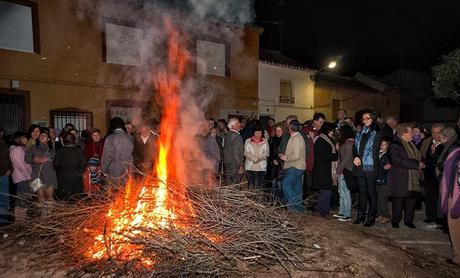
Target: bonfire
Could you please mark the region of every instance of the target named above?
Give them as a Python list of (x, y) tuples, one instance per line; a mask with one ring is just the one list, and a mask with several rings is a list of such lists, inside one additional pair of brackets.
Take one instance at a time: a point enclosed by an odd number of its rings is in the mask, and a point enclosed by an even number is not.
[(179, 125), (181, 101), (180, 90), (190, 56), (180, 35), (169, 20), (165, 20), (165, 28), (168, 32), (167, 67), (152, 78), (163, 111), (158, 142), (158, 156), (153, 173), (143, 173), (143, 178), (133, 178), (130, 174), (125, 184), (120, 185), (120, 190), (103, 195), (92, 195), (72, 204), (55, 202), (52, 214), (31, 219), (26, 223), (12, 225), (7, 232), (11, 235), (4, 243), (4, 248), (20, 245), (23, 251), (33, 254), (38, 267), (65, 269), (69, 275), (81, 276), (84, 272), (100, 276), (110, 274), (135, 276), (152, 275), (169, 277), (176, 276), (204, 275), (215, 276), (241, 274), (256, 266), (268, 268), (276, 263), (288, 270), (288, 265), (301, 268), (303, 260), (298, 250), (302, 250), (303, 235), (278, 206), (258, 202), (261, 192), (247, 192), (239, 190), (237, 186), (221, 186), (212, 190), (195, 186), (193, 190), (181, 182), (187, 179), (174, 159), (181, 156), (175, 154), (173, 130), (169, 127)]

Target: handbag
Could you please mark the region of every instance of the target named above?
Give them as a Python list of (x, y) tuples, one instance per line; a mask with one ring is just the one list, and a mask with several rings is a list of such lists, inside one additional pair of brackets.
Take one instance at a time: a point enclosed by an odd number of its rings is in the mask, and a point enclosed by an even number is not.
[[(37, 178), (36, 178), (30, 182), (30, 186), (33, 192), (34, 193), (38, 191), (38, 190), (44, 186), (46, 185), (41, 181), (40, 176), (42, 168), (43, 168), (44, 162), (43, 162), (40, 167)], [(48, 153), (49, 149), (48, 149), (45, 154), (45, 158)]]
[(358, 178), (352, 174), (352, 172), (345, 168), (342, 172), (345, 180), (346, 185), (348, 189), (351, 193), (358, 192), (359, 190)]

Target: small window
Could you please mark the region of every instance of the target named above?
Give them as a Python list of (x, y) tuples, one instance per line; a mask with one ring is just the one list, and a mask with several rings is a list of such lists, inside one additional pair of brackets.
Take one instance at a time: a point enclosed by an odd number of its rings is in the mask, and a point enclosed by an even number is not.
[(19, 1), (21, 2), (0, 0), (0, 48), (33, 53), (39, 53), (38, 17), (37, 4), (29, 1)]
[(51, 124), (54, 128), (62, 130), (67, 123), (73, 124), (76, 129), (80, 132), (86, 129), (92, 128), (92, 119), (93, 117), (92, 112), (87, 111), (75, 108), (65, 108), (63, 109), (58, 109), (50, 111)]
[(202, 40), (197, 40), (197, 73), (202, 74), (212, 75), (224, 77), (230, 75), (228, 74), (227, 59), (227, 49), (225, 44)]
[(281, 80), (280, 83), (280, 96), (289, 97), (293, 96), (292, 95), (292, 84), (291, 80)]
[(133, 22), (107, 18), (103, 18), (103, 48), (104, 62), (108, 63), (125, 65), (138, 66), (142, 64), (143, 60), (141, 48), (142, 42), (144, 38), (144, 29), (139, 27)]

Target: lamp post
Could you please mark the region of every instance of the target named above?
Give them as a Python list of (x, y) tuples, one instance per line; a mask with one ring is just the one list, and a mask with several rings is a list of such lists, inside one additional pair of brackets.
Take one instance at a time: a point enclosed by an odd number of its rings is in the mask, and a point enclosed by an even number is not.
[(332, 61), (330, 61), (327, 65), (320, 69), (316, 72), (315, 73), (310, 75), (310, 79), (313, 81), (316, 81), (316, 75), (328, 69), (332, 69), (336, 68), (337, 64), (338, 63), (334, 60)]

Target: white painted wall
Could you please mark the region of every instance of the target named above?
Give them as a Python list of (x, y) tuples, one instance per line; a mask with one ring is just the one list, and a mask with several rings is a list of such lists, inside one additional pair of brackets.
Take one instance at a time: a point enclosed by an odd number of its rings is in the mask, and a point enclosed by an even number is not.
[[(271, 115), (278, 122), (284, 120), (288, 115), (292, 114), (297, 116), (301, 122), (312, 118), (314, 111), (312, 108), (314, 103), (314, 85), (310, 78), (310, 72), (306, 70), (299, 70), (286, 67), (267, 64), (263, 62), (259, 62), (258, 71), (259, 84), (258, 88), (259, 106), (259, 115)], [(295, 97), (295, 102), (293, 105), (283, 104), (279, 104), (280, 86), (280, 80), (291, 80), (293, 97)]]

